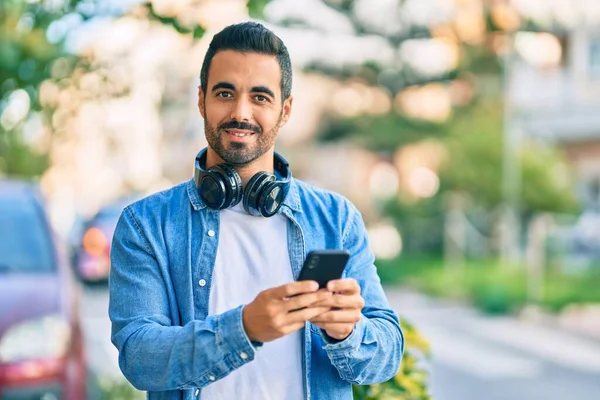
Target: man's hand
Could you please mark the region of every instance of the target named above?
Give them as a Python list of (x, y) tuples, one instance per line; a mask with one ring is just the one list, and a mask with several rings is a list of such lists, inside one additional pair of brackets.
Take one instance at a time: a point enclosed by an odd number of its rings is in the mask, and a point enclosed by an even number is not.
[(360, 287), (357, 281), (353, 279), (342, 279), (328, 282), (327, 289), (334, 293), (333, 296), (313, 305), (314, 309), (322, 309), (323, 306), (332, 309), (310, 319), (310, 322), (326, 331), (327, 335), (336, 340), (342, 340), (349, 336), (357, 322), (361, 319), (362, 315), (361, 311), (365, 303), (360, 294)]
[(306, 321), (329, 310), (330, 306), (316, 306), (315, 304), (333, 296), (328, 290), (318, 290), (318, 283), (314, 281), (297, 281), (263, 291), (250, 303), (243, 308), (243, 324), (247, 335), (251, 341), (268, 342), (277, 339), (304, 327)]

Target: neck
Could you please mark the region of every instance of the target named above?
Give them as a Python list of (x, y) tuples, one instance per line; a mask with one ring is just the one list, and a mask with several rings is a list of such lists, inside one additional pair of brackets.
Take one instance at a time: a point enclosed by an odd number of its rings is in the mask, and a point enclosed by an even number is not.
[[(255, 160), (243, 166), (234, 166), (234, 168), (239, 175), (242, 181), (242, 185), (245, 186), (252, 177), (257, 173), (261, 171), (267, 172), (273, 174), (274, 172), (274, 149), (271, 149)], [(206, 161), (206, 168), (225, 162), (222, 158), (209, 148)]]

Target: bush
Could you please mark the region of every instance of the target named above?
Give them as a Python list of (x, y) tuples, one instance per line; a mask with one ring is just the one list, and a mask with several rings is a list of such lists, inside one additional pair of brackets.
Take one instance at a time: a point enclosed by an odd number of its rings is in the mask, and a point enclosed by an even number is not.
[(137, 390), (124, 378), (117, 378), (99, 377), (91, 385), (95, 389), (89, 399), (98, 400), (140, 400), (145, 399), (145, 393)]
[[(507, 266), (496, 260), (467, 261), (463, 267), (454, 269), (445, 267), (441, 258), (401, 259), (391, 262), (379, 263), (379, 270), (382, 281), (387, 284), (398, 283), (410, 286), (432, 296), (450, 298), (467, 301), (488, 314), (505, 314), (516, 313), (527, 304), (527, 272), (525, 266)], [(558, 271), (550, 271), (545, 275), (543, 285), (543, 297), (540, 305), (549, 311), (556, 312), (571, 304), (590, 303), (600, 303), (600, 271), (593, 269), (580, 274), (570, 274)]]
[(507, 314), (518, 311), (526, 302), (526, 282), (524, 270), (521, 268), (516, 268), (497, 265), (490, 267), (477, 267), (468, 269), (469, 277), (466, 282), (468, 297), (479, 308), (483, 311), (489, 314)]

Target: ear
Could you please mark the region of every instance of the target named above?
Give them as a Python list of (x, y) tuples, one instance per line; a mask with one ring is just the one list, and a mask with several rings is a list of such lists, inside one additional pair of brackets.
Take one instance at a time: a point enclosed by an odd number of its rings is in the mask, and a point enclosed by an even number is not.
[(199, 86), (198, 89), (198, 105), (199, 111), (203, 119), (205, 119), (205, 96), (204, 91), (203, 91), (201, 86)]
[(290, 95), (283, 103), (281, 120), (280, 125), (280, 127), (284, 126), (288, 121), (291, 115), (292, 108), (293, 102), (293, 96)]

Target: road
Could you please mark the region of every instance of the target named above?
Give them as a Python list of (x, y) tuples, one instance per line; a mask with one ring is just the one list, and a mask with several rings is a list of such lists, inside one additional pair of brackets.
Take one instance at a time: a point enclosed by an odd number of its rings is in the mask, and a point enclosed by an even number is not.
[(416, 326), (431, 343), (433, 358), (429, 366), (431, 373), (431, 392), (437, 400), (495, 400), (518, 399), (544, 400), (575, 399), (600, 399), (600, 343), (509, 317), (491, 317), (482, 315), (470, 308), (434, 300), (418, 294), (388, 289), (387, 294), (394, 309)]
[(95, 375), (111, 378), (118, 378), (122, 377), (118, 365), (118, 353), (116, 349), (110, 341), (110, 323), (108, 317), (108, 292), (106, 286), (84, 286), (82, 289), (82, 298), (80, 312), (86, 344), (87, 360), (89, 368)]
[[(431, 392), (437, 400), (504, 400), (511, 399), (527, 400), (600, 399), (600, 343), (562, 332), (507, 317), (490, 317), (481, 315), (470, 308), (433, 300), (418, 294), (392, 288), (386, 288), (391, 305), (399, 314), (413, 323), (431, 342), (433, 357), (428, 366), (431, 372)], [(120, 377), (117, 361), (117, 352), (109, 341), (110, 327), (107, 315), (108, 295), (105, 287), (84, 288), (81, 310), (86, 338), (89, 365), (99, 376)]]

